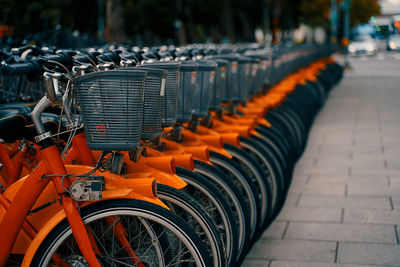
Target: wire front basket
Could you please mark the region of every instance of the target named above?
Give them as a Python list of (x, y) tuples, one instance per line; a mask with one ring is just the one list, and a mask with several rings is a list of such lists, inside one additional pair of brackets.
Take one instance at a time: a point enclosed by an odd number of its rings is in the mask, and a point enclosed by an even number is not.
[(153, 63), (145, 63), (144, 67), (145, 66), (152, 68), (167, 70), (168, 72), (166, 80), (165, 92), (161, 92), (161, 95), (164, 99), (162, 106), (162, 127), (168, 127), (172, 126), (176, 123), (177, 113), (178, 87), (179, 89), (179, 71), (181, 63), (179, 62), (155, 62)]
[(222, 102), (227, 103), (240, 101), (239, 94), (238, 89), (239, 91), (238, 72), (238, 56), (233, 54), (226, 54), (222, 55), (218, 55), (213, 58), (216, 58), (223, 59), (228, 61), (230, 63), (227, 65), (226, 74), (226, 88), (225, 92), (222, 92), (221, 98)]
[(208, 60), (200, 60), (196, 62), (200, 65), (197, 72), (197, 76), (198, 86), (195, 90), (193, 96), (193, 116), (200, 117), (207, 117), (210, 105), (211, 95), (210, 89), (213, 88), (215, 80), (215, 72), (218, 65), (214, 61)]
[(135, 149), (139, 145), (142, 130), (144, 90), (146, 74), (144, 71), (122, 70), (114, 70), (112, 71), (95, 72), (76, 78), (74, 82), (77, 92), (83, 118), (88, 146), (93, 150), (114, 151), (127, 151)]
[(210, 109), (213, 110), (217, 110), (221, 108), (222, 96), (226, 94), (226, 85), (227, 67), (229, 63), (229, 61), (221, 59), (211, 59), (214, 60), (218, 65), (215, 75), (215, 82), (213, 88), (211, 88), (211, 92)]
[(247, 57), (241, 56), (238, 61), (238, 75), (239, 77), (238, 82), (239, 86), (238, 95), (238, 101), (243, 102), (247, 100), (247, 98), (249, 90), (250, 81), (251, 59)]
[(197, 81), (197, 77), (198, 63), (191, 61), (182, 61), (180, 69), (180, 77), (178, 98), (177, 115), (177, 122), (182, 123), (188, 122), (192, 116), (192, 106), (193, 92), (196, 90), (195, 87), (198, 86)]
[(165, 90), (165, 84), (168, 71), (164, 70), (151, 68), (141, 65), (139, 65), (136, 69), (148, 72), (147, 73), (146, 82), (144, 92), (144, 103), (143, 118), (142, 133), (141, 138), (144, 140), (148, 140), (153, 139), (159, 137), (162, 133), (162, 101), (165, 98), (161, 98), (160, 94), (162, 90)]

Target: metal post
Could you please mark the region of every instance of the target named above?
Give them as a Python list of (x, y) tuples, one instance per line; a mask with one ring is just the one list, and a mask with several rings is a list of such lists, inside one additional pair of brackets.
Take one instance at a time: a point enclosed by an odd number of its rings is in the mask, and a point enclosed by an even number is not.
[(337, 43), (337, 23), (338, 15), (337, 8), (337, 4), (336, 0), (331, 0), (330, 18), (331, 30), (331, 37), (330, 39), (332, 43)]
[[(346, 46), (348, 46), (350, 35), (350, 10), (351, 0), (345, 0), (345, 4), (344, 9), (345, 9), (344, 22), (344, 37), (347, 43), (347, 45)], [(345, 54), (345, 67), (348, 68), (349, 66), (348, 55), (348, 51), (347, 47), (346, 47)]]
[(265, 37), (266, 37), (268, 33), (269, 35), (271, 30), (270, 27), (270, 12), (269, 8), (271, 7), (270, 2), (269, 0), (264, 0), (263, 3), (263, 25), (264, 40), (265, 42)]

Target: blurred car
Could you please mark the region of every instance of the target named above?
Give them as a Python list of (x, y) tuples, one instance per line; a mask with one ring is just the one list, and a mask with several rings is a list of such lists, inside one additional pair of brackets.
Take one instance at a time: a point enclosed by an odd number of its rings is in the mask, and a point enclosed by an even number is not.
[(396, 51), (400, 51), (400, 35), (392, 35), (388, 38), (387, 43), (387, 50)]
[(377, 53), (378, 49), (378, 45), (376, 41), (369, 35), (359, 35), (355, 40), (350, 43), (348, 47), (348, 51), (350, 55), (363, 55), (361, 54), (368, 55), (373, 55)]

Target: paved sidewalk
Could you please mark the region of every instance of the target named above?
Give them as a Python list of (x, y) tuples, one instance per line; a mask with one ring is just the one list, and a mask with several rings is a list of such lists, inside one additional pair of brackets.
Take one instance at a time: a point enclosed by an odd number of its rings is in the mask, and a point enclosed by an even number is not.
[(251, 250), (242, 266), (294, 267), (375, 266), (400, 266), (400, 247), (399, 243), (400, 227), (400, 63), (394, 62), (374, 61), (366, 63), (357, 61), (353, 63), (354, 71), (347, 74), (338, 87), (333, 90), (325, 106), (318, 116), (310, 133), (309, 140), (306, 150), (297, 165), (289, 194), (281, 214)]

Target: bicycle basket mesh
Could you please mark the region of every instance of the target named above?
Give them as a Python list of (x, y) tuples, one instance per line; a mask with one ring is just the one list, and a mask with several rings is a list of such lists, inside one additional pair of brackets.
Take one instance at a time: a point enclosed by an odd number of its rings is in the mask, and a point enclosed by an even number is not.
[(245, 101), (248, 95), (249, 87), (249, 83), (251, 64), (250, 59), (246, 57), (240, 57), (238, 63), (238, 75), (239, 77), (238, 82), (239, 86), (238, 95), (239, 101)]
[(145, 84), (146, 72), (141, 71), (123, 70), (112, 70), (114, 71), (95, 72), (76, 78), (74, 82), (79, 100), (85, 128), (88, 147), (94, 150), (125, 151), (132, 150), (137, 147), (140, 141), (142, 127), (143, 105), (143, 93)]
[(219, 55), (214, 58), (217, 58), (224, 59), (229, 61), (229, 64), (227, 65), (226, 74), (226, 89), (223, 93), (221, 97), (221, 100), (226, 103), (226, 102), (230, 102), (239, 101), (238, 92), (239, 87), (238, 84), (238, 56), (232, 54), (229, 54), (225, 55)]
[(193, 115), (197, 117), (204, 117), (208, 115), (211, 97), (210, 89), (214, 86), (215, 78), (215, 71), (217, 67), (217, 63), (213, 61), (209, 60), (200, 60), (195, 62), (199, 64), (197, 75), (198, 87), (196, 87), (193, 96)]
[(176, 122), (177, 110), (178, 90), (179, 86), (179, 76), (180, 62), (157, 62), (153, 63), (144, 63), (144, 66), (148, 66), (148, 67), (166, 70), (168, 71), (165, 88), (165, 92), (161, 92), (161, 95), (164, 99), (162, 106), (162, 126), (165, 127), (173, 126)]
[(259, 88), (258, 83), (258, 74), (260, 71), (260, 66), (259, 61), (257, 58), (249, 57), (251, 61), (250, 62), (250, 72), (248, 82), (248, 97), (253, 95), (258, 88)]
[(161, 135), (162, 131), (162, 115), (161, 110), (162, 102), (162, 98), (160, 97), (161, 87), (165, 85), (167, 75), (167, 71), (165, 70), (150, 68), (140, 65), (136, 68), (147, 72), (146, 82), (144, 92), (144, 105), (143, 116), (142, 133), (141, 137), (143, 140), (147, 140), (155, 138)]
[(192, 102), (194, 87), (197, 86), (196, 79), (197, 74), (196, 72), (198, 68), (198, 64), (194, 62), (183, 61), (181, 63), (180, 74), (179, 91), (178, 95), (177, 118), (177, 122), (183, 123), (187, 122), (191, 119), (192, 115)]
[(218, 65), (215, 76), (215, 81), (214, 85), (211, 89), (211, 94), (210, 109), (216, 110), (219, 109), (222, 101), (222, 97), (225, 93), (226, 87), (226, 75), (227, 67), (229, 63), (229, 61), (221, 59), (213, 59)]

